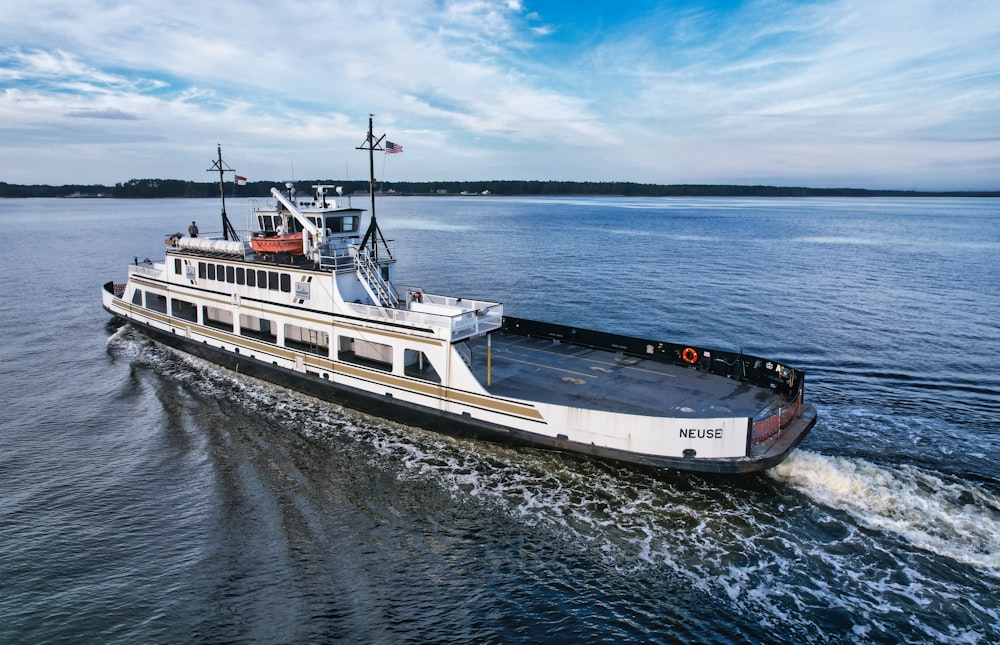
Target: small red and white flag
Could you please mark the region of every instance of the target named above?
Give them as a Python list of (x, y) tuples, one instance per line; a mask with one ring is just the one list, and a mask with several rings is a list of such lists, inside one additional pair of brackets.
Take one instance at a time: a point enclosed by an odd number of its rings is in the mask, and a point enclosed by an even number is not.
[(246, 184), (248, 179), (242, 176), (236, 175), (235, 180), (236, 178), (236, 183), (241, 186)]

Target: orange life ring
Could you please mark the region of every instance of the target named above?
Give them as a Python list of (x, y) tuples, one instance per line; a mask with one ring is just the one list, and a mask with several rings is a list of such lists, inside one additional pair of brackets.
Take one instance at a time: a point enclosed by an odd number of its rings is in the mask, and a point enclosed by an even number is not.
[(682, 359), (689, 364), (695, 364), (698, 360), (698, 353), (692, 348), (688, 347), (683, 350), (681, 354)]

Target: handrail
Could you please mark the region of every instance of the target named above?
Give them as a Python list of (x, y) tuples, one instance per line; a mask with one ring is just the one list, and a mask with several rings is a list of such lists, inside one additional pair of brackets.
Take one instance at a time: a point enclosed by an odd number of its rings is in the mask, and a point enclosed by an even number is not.
[(152, 266), (146, 266), (138, 264), (129, 265), (129, 274), (135, 274), (152, 278), (160, 278), (164, 271), (164, 265), (161, 263), (157, 264), (152, 264)]
[(367, 250), (352, 247), (352, 253), (355, 257), (358, 277), (374, 300), (381, 306), (396, 308), (399, 304), (399, 299), (392, 287), (383, 279), (377, 266), (368, 254)]
[[(455, 342), (493, 331), (501, 327), (503, 319), (503, 305), (499, 303), (491, 303), (483, 301), (463, 300), (465, 307), (453, 314), (412, 310), (404, 308), (389, 308), (345, 302), (344, 306), (353, 311), (359, 316), (376, 323), (381, 322), (398, 324), (427, 329), (439, 337)], [(436, 300), (446, 300), (445, 296), (427, 296)]]

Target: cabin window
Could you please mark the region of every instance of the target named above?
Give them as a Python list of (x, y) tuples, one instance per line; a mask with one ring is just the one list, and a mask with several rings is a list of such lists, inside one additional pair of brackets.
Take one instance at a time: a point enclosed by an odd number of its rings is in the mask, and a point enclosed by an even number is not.
[(247, 286), (254, 287), (256, 286), (256, 270), (246, 270), (246, 282)]
[(246, 272), (244, 268), (238, 267), (236, 270), (236, 284), (241, 285), (245, 285), (245, 274)]
[(211, 327), (231, 332), (233, 329), (233, 319), (232, 312), (227, 309), (221, 309), (216, 307), (204, 306), (202, 308), (204, 324)]
[(226, 281), (231, 284), (235, 282), (235, 267), (231, 266), (226, 266)]
[(255, 316), (247, 314), (240, 314), (239, 318), (241, 335), (272, 343), (276, 343), (277, 339), (273, 331), (277, 328), (270, 320), (259, 318)]
[(437, 383), (441, 383), (441, 378), (423, 351), (408, 349), (404, 350), (404, 373), (409, 376)]
[(142, 290), (136, 289), (133, 294), (131, 304), (138, 306), (142, 306)]
[(290, 324), (286, 324), (284, 328), (285, 346), (289, 348), (321, 356), (328, 356), (329, 352), (329, 334), (325, 332)]
[(279, 277), (277, 272), (267, 272), (267, 282), (269, 290), (279, 290)]
[(171, 315), (191, 322), (197, 322), (197, 307), (193, 303), (172, 297), (171, 302)]
[(201, 279), (206, 279), (207, 275), (207, 268), (205, 262), (198, 262), (198, 277)]
[(214, 264), (207, 264), (207, 279), (211, 280), (215, 280), (216, 274), (215, 270), (216, 268)]
[(349, 336), (340, 336), (338, 343), (338, 359), (343, 361), (390, 372), (392, 371), (392, 346), (354, 338)]
[(216, 274), (218, 281), (225, 281), (225, 266), (219, 263), (216, 267)]
[(257, 284), (260, 289), (267, 288), (267, 272), (263, 270), (259, 270), (257, 273)]
[(331, 216), (326, 218), (326, 227), (331, 233), (354, 232), (358, 229), (357, 223), (358, 219), (356, 216)]
[(182, 275), (182, 261), (178, 258), (174, 258), (174, 270), (176, 275)]
[(280, 291), (287, 293), (291, 292), (291, 275), (283, 272), (280, 276)]
[(167, 301), (166, 296), (149, 292), (145, 293), (146, 308), (165, 314), (167, 311)]

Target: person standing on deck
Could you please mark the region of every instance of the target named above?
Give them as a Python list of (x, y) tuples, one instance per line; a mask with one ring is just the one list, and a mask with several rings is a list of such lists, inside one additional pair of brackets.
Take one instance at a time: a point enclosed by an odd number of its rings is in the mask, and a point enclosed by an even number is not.
[(199, 230), (197, 226), (195, 221), (192, 222), (188, 229), (189, 236), (193, 238), (197, 238), (198, 236)]

